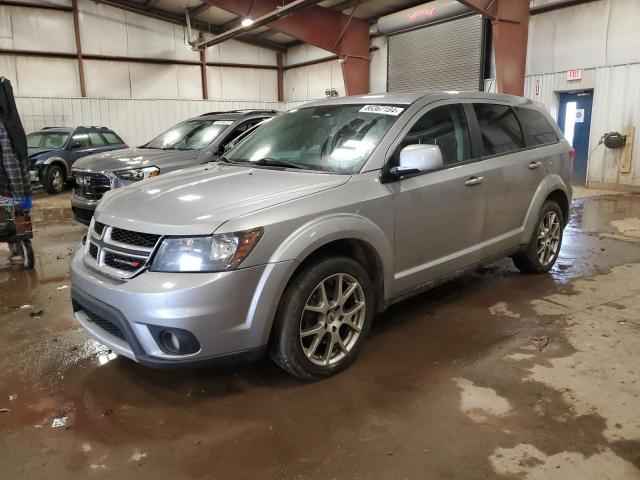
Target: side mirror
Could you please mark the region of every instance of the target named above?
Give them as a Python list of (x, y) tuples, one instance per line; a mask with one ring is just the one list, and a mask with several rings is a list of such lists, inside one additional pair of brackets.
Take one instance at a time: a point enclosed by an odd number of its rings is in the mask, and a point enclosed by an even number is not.
[(417, 173), (422, 173), (437, 170), (443, 168), (444, 164), (442, 154), (440, 149), (437, 145), (425, 144), (413, 144), (403, 148), (400, 153), (399, 166), (391, 168), (391, 173), (397, 178), (407, 175)]
[(69, 149), (73, 150), (78, 149), (83, 147), (83, 144), (80, 142), (79, 142), (75, 141), (77, 142), (72, 142), (69, 147)]

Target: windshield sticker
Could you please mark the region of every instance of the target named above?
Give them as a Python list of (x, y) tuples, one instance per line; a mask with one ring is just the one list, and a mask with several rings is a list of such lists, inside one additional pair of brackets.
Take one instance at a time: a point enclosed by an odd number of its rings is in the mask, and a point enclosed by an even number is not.
[(212, 122), (214, 123), (212, 124), (216, 125), (229, 125), (233, 123), (233, 121), (231, 120), (220, 120)]
[(403, 112), (404, 108), (385, 105), (365, 105), (359, 112), (371, 113), (375, 113), (387, 115), (397, 116)]

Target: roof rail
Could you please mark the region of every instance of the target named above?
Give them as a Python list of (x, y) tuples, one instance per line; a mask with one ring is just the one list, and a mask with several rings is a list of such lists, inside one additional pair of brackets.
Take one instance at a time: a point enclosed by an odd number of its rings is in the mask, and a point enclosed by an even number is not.
[(236, 109), (234, 110), (220, 111), (208, 112), (200, 115), (201, 117), (204, 116), (219, 114), (238, 113), (278, 113), (278, 111), (274, 109)]
[(102, 126), (79, 126), (75, 128), (78, 129), (86, 129), (103, 130), (110, 130), (106, 127)]

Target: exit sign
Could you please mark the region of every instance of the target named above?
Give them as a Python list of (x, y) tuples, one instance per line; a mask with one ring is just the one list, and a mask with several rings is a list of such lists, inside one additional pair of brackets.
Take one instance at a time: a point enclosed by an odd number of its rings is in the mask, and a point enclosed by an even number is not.
[(567, 80), (571, 81), (572, 80), (581, 80), (582, 76), (582, 70), (571, 70), (567, 72)]

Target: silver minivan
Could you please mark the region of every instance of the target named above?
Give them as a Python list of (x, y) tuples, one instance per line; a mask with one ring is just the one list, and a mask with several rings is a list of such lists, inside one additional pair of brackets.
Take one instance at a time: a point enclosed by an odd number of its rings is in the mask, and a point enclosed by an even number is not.
[(259, 358), (266, 350), (284, 370), (300, 378), (318, 380), (350, 365), (363, 346), (375, 314), (398, 301), (504, 256), (510, 256), (521, 271), (541, 274), (550, 270), (558, 257), (572, 194), (570, 182), (573, 150), (545, 109), (523, 98), (473, 92), (442, 92), (423, 94), (376, 94), (325, 100), (305, 105), (276, 117), (216, 162), (172, 173), (108, 192), (99, 204), (88, 233), (71, 261), (72, 298), (76, 319), (92, 337), (122, 355), (152, 367), (207, 364)]

